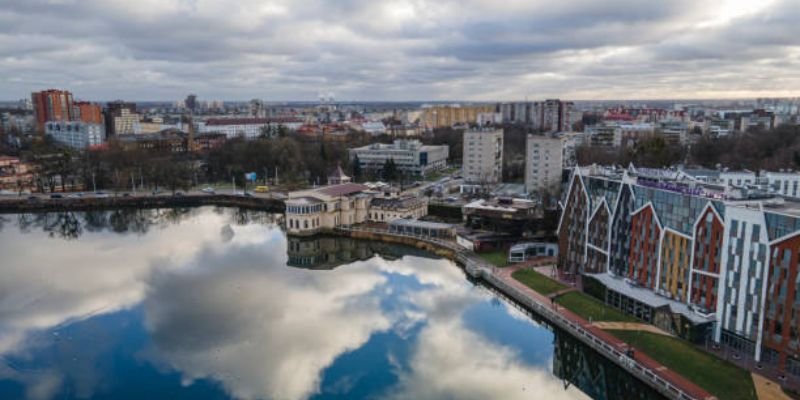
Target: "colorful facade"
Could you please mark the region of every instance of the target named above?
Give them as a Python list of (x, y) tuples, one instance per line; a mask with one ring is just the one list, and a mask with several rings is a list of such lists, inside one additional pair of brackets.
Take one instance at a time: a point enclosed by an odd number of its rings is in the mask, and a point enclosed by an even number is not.
[(607, 273), (621, 294), (641, 293), (642, 288), (661, 299), (671, 302), (673, 311), (690, 319), (713, 321), (713, 328), (708, 334), (710, 339), (724, 344), (742, 356), (748, 356), (759, 362), (772, 363), (789, 372), (800, 375), (800, 224), (800, 204), (757, 197), (735, 199), (712, 192), (703, 182), (686, 181), (686, 177), (675, 171), (650, 171), (648, 175), (632, 169), (619, 171), (593, 167), (574, 169), (562, 206), (564, 211), (559, 226), (559, 270), (586, 276)]

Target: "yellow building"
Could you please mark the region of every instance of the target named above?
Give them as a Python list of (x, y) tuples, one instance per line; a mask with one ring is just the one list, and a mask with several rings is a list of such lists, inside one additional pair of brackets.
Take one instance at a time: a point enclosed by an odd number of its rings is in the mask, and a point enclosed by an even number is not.
[(678, 301), (685, 302), (689, 289), (689, 280), (691, 244), (691, 239), (686, 235), (667, 229), (664, 233), (662, 245), (661, 247), (659, 289), (665, 294)]
[(421, 124), (424, 128), (429, 129), (447, 127), (451, 127), (458, 124), (472, 124), (477, 122), (478, 114), (485, 113), (495, 112), (495, 105), (459, 105), (441, 105), (424, 108), (421, 119)]

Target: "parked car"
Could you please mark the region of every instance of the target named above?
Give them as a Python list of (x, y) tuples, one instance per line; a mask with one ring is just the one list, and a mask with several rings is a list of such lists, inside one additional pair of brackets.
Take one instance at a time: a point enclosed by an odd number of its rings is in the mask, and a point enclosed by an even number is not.
[(259, 193), (264, 193), (268, 192), (269, 189), (268, 186), (257, 186), (254, 190), (254, 192)]
[(39, 201), (39, 197), (31, 195), (30, 197), (29, 195), (27, 199), (30, 201)]
[(215, 189), (212, 187), (206, 187), (200, 190), (204, 193), (211, 194), (215, 194)]
[(130, 193), (124, 193), (123, 192), (122, 197), (130, 197)]
[(179, 191), (177, 193), (176, 191), (173, 195), (177, 197), (182, 196), (183, 196), (183, 193)]
[(66, 196), (69, 198), (81, 198), (83, 197), (83, 193), (72, 193)]
[(59, 199), (63, 198), (63, 195), (59, 194), (51, 194), (50, 197), (52, 199)]
[(99, 198), (107, 198), (110, 196), (106, 193), (101, 191), (102, 192), (95, 192), (94, 197)]

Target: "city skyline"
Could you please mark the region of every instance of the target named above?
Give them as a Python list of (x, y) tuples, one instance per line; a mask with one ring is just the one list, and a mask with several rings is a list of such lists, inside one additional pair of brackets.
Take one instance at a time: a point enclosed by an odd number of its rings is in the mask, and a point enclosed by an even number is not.
[(147, 1), (134, 4), (87, 1), (43, 1), (5, 2), (0, 15), (0, 100), (27, 99), (32, 91), (53, 87), (70, 89), (77, 99), (106, 101), (118, 98), (172, 102), (194, 92), (202, 99), (244, 100), (255, 97), (271, 101), (314, 101), (322, 93), (331, 93), (340, 101), (415, 101), (434, 100), (501, 101), (558, 97), (584, 100), (685, 99), (791, 97), (800, 94), (798, 29), (793, 25), (800, 12), (789, 0), (754, 3), (738, 0), (700, 4), (679, 1), (643, 7), (638, 2), (621, 0), (613, 2), (570, 1), (557, 4), (513, 0), (500, 6), (487, 1), (399, 2), (239, 2), (234, 6), (216, 1)]

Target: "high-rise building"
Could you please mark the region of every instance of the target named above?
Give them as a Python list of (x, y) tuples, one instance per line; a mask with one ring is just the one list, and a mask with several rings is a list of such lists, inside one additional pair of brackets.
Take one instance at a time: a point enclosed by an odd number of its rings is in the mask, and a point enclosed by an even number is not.
[(75, 101), (73, 104), (73, 120), (93, 124), (103, 124), (103, 118), (101, 105), (84, 101)]
[(572, 131), (572, 122), (577, 122), (571, 120), (573, 113), (573, 103), (556, 99), (549, 99), (542, 102), (535, 102), (531, 107), (531, 122), (534, 128), (542, 130), (546, 132), (553, 132)]
[(463, 157), (462, 166), (465, 183), (470, 184), (494, 184), (502, 181), (503, 153), (503, 129), (472, 129), (464, 132), (463, 141)]
[(195, 94), (189, 94), (186, 98), (184, 104), (187, 109), (191, 111), (193, 111), (197, 110), (198, 106), (197, 97)]
[(72, 95), (69, 91), (54, 89), (49, 89), (39, 92), (34, 92), (31, 96), (31, 100), (33, 104), (35, 121), (37, 129), (43, 132), (46, 122), (51, 121), (73, 121), (73, 100)]
[(546, 191), (552, 195), (556, 195), (560, 187), (563, 164), (563, 147), (561, 138), (538, 135), (527, 135), (526, 145), (525, 182), (527, 192), (531, 193), (533, 192), (542, 193)]
[(692, 171), (630, 168), (625, 169), (595, 167), (575, 168), (570, 180), (558, 229), (559, 241), (558, 270), (564, 274), (581, 276), (584, 287), (593, 287), (593, 292), (608, 304), (668, 331), (698, 343), (709, 340), (725, 345), (735, 355), (774, 367), (789, 374), (800, 376), (800, 321), (795, 316), (800, 310), (800, 255), (800, 203), (788, 199), (771, 197), (761, 190), (734, 188), (736, 184), (700, 181)]
[(105, 114), (106, 131), (108, 135), (114, 135), (137, 134), (142, 132), (139, 124), (140, 118), (136, 111), (136, 104), (117, 100), (106, 105)]

